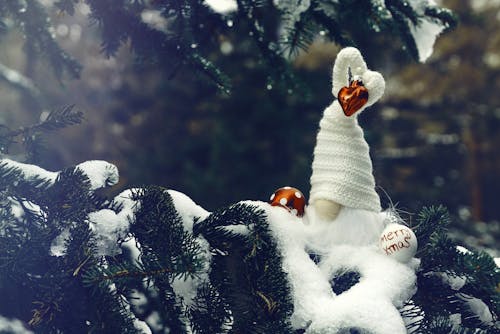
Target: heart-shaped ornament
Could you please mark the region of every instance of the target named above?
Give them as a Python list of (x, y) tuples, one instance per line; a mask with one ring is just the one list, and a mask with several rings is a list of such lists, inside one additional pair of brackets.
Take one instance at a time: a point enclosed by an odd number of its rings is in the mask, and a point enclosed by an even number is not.
[(367, 103), (368, 99), (368, 90), (359, 80), (355, 80), (351, 82), (349, 87), (342, 87), (339, 91), (338, 96), (338, 100), (346, 116), (351, 116)]

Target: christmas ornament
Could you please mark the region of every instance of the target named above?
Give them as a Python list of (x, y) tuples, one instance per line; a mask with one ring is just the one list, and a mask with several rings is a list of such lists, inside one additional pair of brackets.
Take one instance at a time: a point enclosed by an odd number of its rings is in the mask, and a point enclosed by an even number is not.
[(271, 196), (269, 202), (272, 206), (279, 206), (284, 208), (299, 217), (304, 215), (305, 202), (305, 198), (301, 191), (296, 188), (287, 186), (277, 189)]
[(413, 231), (406, 226), (394, 223), (386, 226), (381, 235), (379, 241), (379, 246), (383, 253), (393, 258), (402, 263), (408, 262), (416, 253), (418, 245), (417, 239)]
[(343, 111), (346, 116), (351, 116), (367, 103), (368, 99), (368, 91), (361, 81), (355, 80), (350, 83), (349, 87), (342, 87), (338, 94), (338, 100), (341, 106)]

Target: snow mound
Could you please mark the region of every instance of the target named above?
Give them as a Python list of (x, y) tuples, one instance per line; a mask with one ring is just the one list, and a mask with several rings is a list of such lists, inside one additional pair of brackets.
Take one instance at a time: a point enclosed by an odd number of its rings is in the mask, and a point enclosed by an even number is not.
[[(116, 166), (108, 162), (99, 160), (94, 160), (81, 163), (74, 167), (82, 171), (87, 176), (91, 183), (91, 190), (113, 185), (118, 183), (119, 177), (118, 170)], [(21, 172), (21, 176), (26, 182), (30, 182), (36, 179), (43, 179), (53, 184), (56, 180), (60, 172), (52, 172), (35, 165), (17, 162), (9, 159), (1, 159), (0, 162), (8, 167), (19, 169)]]
[[(177, 297), (183, 304), (187, 308), (192, 305), (201, 284), (209, 281), (209, 276), (212, 256), (210, 252), (210, 246), (207, 240), (201, 236), (197, 236), (196, 241), (198, 244), (201, 255), (205, 258), (204, 265), (201, 271), (200, 270), (195, 277), (175, 278), (172, 283), (172, 287)], [(172, 190), (168, 190), (168, 193), (171, 197), (175, 208), (182, 220), (184, 229), (189, 232), (192, 233), (195, 220), (204, 220), (210, 213), (197, 204), (190, 198), (186, 195), (180, 192)], [(185, 325), (189, 325), (187, 321)]]
[(76, 168), (82, 171), (89, 179), (91, 183), (91, 191), (96, 189), (114, 185), (118, 183), (119, 177), (118, 168), (114, 165), (106, 161), (96, 160), (88, 161), (78, 164)]
[(113, 202), (120, 206), (120, 211), (116, 212), (109, 209), (103, 209), (89, 214), (88, 216), (91, 228), (95, 233), (97, 241), (98, 255), (109, 255), (113, 256), (122, 253), (117, 241), (125, 239), (129, 230), (130, 223), (135, 217), (135, 213), (139, 208), (139, 202), (133, 199), (134, 189), (127, 189), (115, 197)]
[(0, 315), (0, 333), (22, 334), (32, 334), (33, 332), (27, 329), (21, 321), (17, 319), (9, 319), (4, 317)]
[(34, 165), (17, 162), (9, 159), (1, 159), (0, 163), (6, 165), (6, 167), (15, 168), (20, 170), (22, 175), (20, 176), (25, 180), (23, 181), (29, 182), (33, 181), (38, 178), (43, 179), (50, 182), (50, 183), (54, 183), (58, 175), (58, 172), (51, 172), (44, 169), (38, 166)]
[[(88, 222), (91, 229), (95, 234), (97, 246), (97, 256), (107, 255), (114, 256), (122, 253), (118, 240), (125, 240), (129, 230), (130, 222), (135, 218), (135, 213), (139, 208), (139, 202), (133, 199), (134, 189), (127, 189), (116, 196), (112, 202), (121, 209), (117, 212), (110, 209), (102, 209), (88, 214)], [(56, 256), (64, 256), (66, 249), (65, 241), (69, 238), (69, 227), (60, 233), (52, 242), (50, 250), (51, 255)]]
[(410, 22), (407, 22), (416, 44), (419, 55), (419, 61), (423, 63), (432, 55), (434, 44), (437, 38), (443, 31), (446, 27), (439, 23), (425, 16), (425, 8), (434, 6), (437, 4), (432, 0), (409, 0), (409, 4), (416, 12), (420, 16), (424, 16), (424, 17), (420, 19), (417, 26)]
[(205, 0), (203, 5), (205, 5), (213, 10), (213, 11), (222, 15), (229, 14), (233, 12), (237, 11), (238, 7), (237, 1), (233, 0)]

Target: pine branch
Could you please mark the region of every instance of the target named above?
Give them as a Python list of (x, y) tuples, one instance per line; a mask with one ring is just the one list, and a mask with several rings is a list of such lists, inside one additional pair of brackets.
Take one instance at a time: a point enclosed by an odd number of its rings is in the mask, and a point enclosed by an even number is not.
[(140, 283), (147, 279), (153, 279), (157, 276), (163, 275), (171, 272), (170, 268), (164, 268), (153, 271), (147, 271), (144, 267), (140, 266), (140, 267), (135, 264), (128, 261), (113, 261), (105, 268), (100, 268), (100, 267), (87, 270), (84, 275), (84, 283), (88, 285), (99, 284), (104, 281), (112, 282), (116, 284), (127, 284), (125, 283), (135, 284)]
[(141, 201), (140, 209), (136, 212), (135, 220), (131, 226), (130, 231), (135, 237), (140, 245), (141, 257), (145, 272), (152, 272), (156, 274), (150, 279), (159, 292), (163, 320), (171, 330), (177, 333), (183, 333), (187, 330), (182, 320), (181, 306), (176, 297), (171, 284), (174, 278), (194, 277), (203, 270), (204, 259), (197, 242), (191, 234), (184, 230), (182, 220), (175, 209), (171, 197), (165, 189), (160, 187), (147, 187), (137, 192), (134, 197)]
[(20, 28), (24, 35), (27, 44), (32, 51), (45, 56), (58, 78), (62, 77), (63, 72), (68, 72), (73, 78), (78, 78), (81, 70), (81, 65), (62, 49), (56, 41), (50, 31), (50, 20), (44, 7), (37, 1), (28, 1), (6, 0), (2, 9), (7, 12), (15, 19), (16, 25)]
[(62, 128), (80, 123), (83, 119), (83, 112), (74, 109), (74, 105), (69, 105), (53, 111), (48, 115), (46, 119), (39, 123), (26, 127), (21, 127), (15, 130), (12, 130), (5, 126), (0, 126), (0, 153), (8, 153), (10, 146), (20, 139), (27, 152), (28, 162), (36, 162), (41, 152), (44, 148), (42, 140), (42, 134), (49, 131), (57, 130)]
[(428, 250), (430, 242), (439, 235), (444, 235), (451, 221), (448, 211), (444, 206), (432, 206), (430, 207), (424, 207), (420, 212), (418, 216), (418, 223), (413, 229), (419, 243), (418, 255), (424, 257), (430, 255)]
[[(216, 251), (212, 263), (212, 269), (210, 273), (211, 281), (229, 306), (234, 319), (232, 330), (236, 332), (263, 333), (292, 333), (289, 320), (293, 307), (290, 296), (290, 289), (281, 265), (281, 258), (275, 242), (270, 235), (267, 223), (266, 217), (262, 211), (250, 205), (238, 203), (229, 207), (216, 211), (204, 220), (195, 224), (193, 230), (195, 235), (202, 234)], [(246, 226), (249, 235), (238, 235), (221, 228), (232, 226)], [(237, 272), (232, 268), (240, 268)]]
[(40, 92), (38, 88), (33, 82), (33, 81), (20, 73), (0, 63), (0, 79), (6, 82), (10, 85), (23, 92), (24, 93), (28, 94), (31, 98), (35, 98), (39, 96)]
[[(73, 313), (73, 322), (75, 322), (75, 329), (67, 328), (67, 318), (63, 323), (59, 324), (59, 328), (66, 328), (65, 332), (73, 332), (77, 329), (86, 328), (87, 326), (89, 332), (96, 331), (94, 330), (113, 333), (138, 333), (133, 323), (135, 319), (130, 312), (126, 303), (120, 295), (114, 283), (106, 280), (101, 281), (97, 284), (90, 285), (86, 284), (85, 278), (88, 269), (106, 271), (107, 263), (95, 257), (96, 251), (96, 246), (95, 239), (87, 224), (81, 222), (72, 227), (70, 231), (70, 238), (67, 242), (65, 261), (70, 269), (67, 273), (69, 277), (78, 277), (77, 283), (66, 283), (65, 293), (62, 300), (69, 306), (80, 298), (83, 310), (80, 315)], [(100, 312), (103, 308), (107, 312)], [(82, 295), (85, 296), (82, 301)]]
[[(409, 326), (419, 328), (426, 333), (443, 332), (450, 328), (449, 322), (435, 322), (436, 319), (447, 318), (453, 314), (461, 314), (463, 332), (468, 332), (467, 329), (483, 329), (487, 332), (496, 326), (500, 298), (496, 290), (500, 279), (500, 271), (490, 256), (483, 252), (460, 253), (457, 249), (457, 244), (446, 236), (446, 228), (450, 222), (450, 218), (445, 208), (441, 206), (422, 209), (419, 215), (419, 223), (415, 228), (415, 232), (419, 241), (419, 251), (421, 263), (417, 276), (418, 289), (412, 300), (409, 310), (413, 315)], [(479, 320), (477, 314), (471, 309), (468, 303), (473, 297), (485, 303), (493, 317), (493, 322), (484, 324)]]
[(427, 7), (425, 10), (425, 15), (434, 19), (439, 22), (445, 27), (445, 31), (451, 30), (451, 29), (455, 28), (458, 22), (458, 20), (454, 13), (449, 10), (445, 8), (431, 7)]
[(198, 288), (197, 295), (192, 306), (188, 308), (187, 313), (194, 332), (201, 334), (224, 333), (226, 329), (230, 327), (231, 321), (231, 314), (228, 310), (228, 305), (227, 305), (215, 286), (207, 282)]
[(303, 17), (299, 20), (294, 22), (293, 25), (286, 27), (284, 37), (283, 35), (279, 44), (283, 45), (283, 51), (290, 57), (296, 56), (300, 50), (306, 50), (313, 41), (315, 36), (317, 32), (317, 28), (314, 23), (313, 17), (306, 13), (302, 15)]
[(386, 5), (392, 13), (398, 13), (399, 16), (407, 18), (413, 25), (418, 25), (419, 21), (419, 18), (407, 0), (386, 0)]
[(332, 5), (322, 2), (320, 2), (319, 6), (312, 11), (313, 19), (318, 22), (321, 26), (328, 30), (329, 34), (328, 35), (333, 37), (333, 40), (340, 44), (342, 46), (348, 46), (346, 45), (356, 46), (356, 43), (343, 33), (342, 28), (335, 18), (328, 15), (329, 12), (327, 6)]
[(79, 124), (83, 119), (83, 113), (80, 111), (74, 109), (75, 105), (68, 105), (56, 110), (50, 112), (46, 119), (37, 125), (31, 128), (31, 132), (35, 132), (52, 131), (63, 128), (69, 126)]
[(61, 11), (65, 12), (72, 16), (73, 16), (75, 12), (75, 7), (74, 9), (75, 4), (79, 2), (79, 0), (58, 0), (54, 5)]
[(415, 59), (418, 59), (419, 55), (417, 47), (415, 41), (408, 25), (408, 20), (414, 24), (418, 24), (418, 17), (412, 12), (411, 8), (406, 1), (403, 2), (407, 5), (402, 5), (401, 1), (397, 0), (386, 1), (386, 5), (392, 16), (394, 21), (394, 30), (400, 35), (405, 46), (410, 55)]

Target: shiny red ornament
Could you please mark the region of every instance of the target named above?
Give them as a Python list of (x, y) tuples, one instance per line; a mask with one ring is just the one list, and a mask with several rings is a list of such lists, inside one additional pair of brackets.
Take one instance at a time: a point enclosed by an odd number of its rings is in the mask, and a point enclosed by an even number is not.
[(304, 215), (305, 203), (305, 198), (301, 191), (296, 188), (286, 186), (278, 189), (271, 195), (269, 202), (272, 206), (278, 206), (282, 207), (286, 209), (290, 212), (295, 214), (296, 216), (300, 217)]
[(351, 82), (349, 87), (345, 87), (341, 88), (338, 94), (338, 99), (343, 111), (346, 116), (351, 116), (367, 103), (368, 99), (368, 92), (367, 88), (363, 85), (361, 81), (355, 80)]

